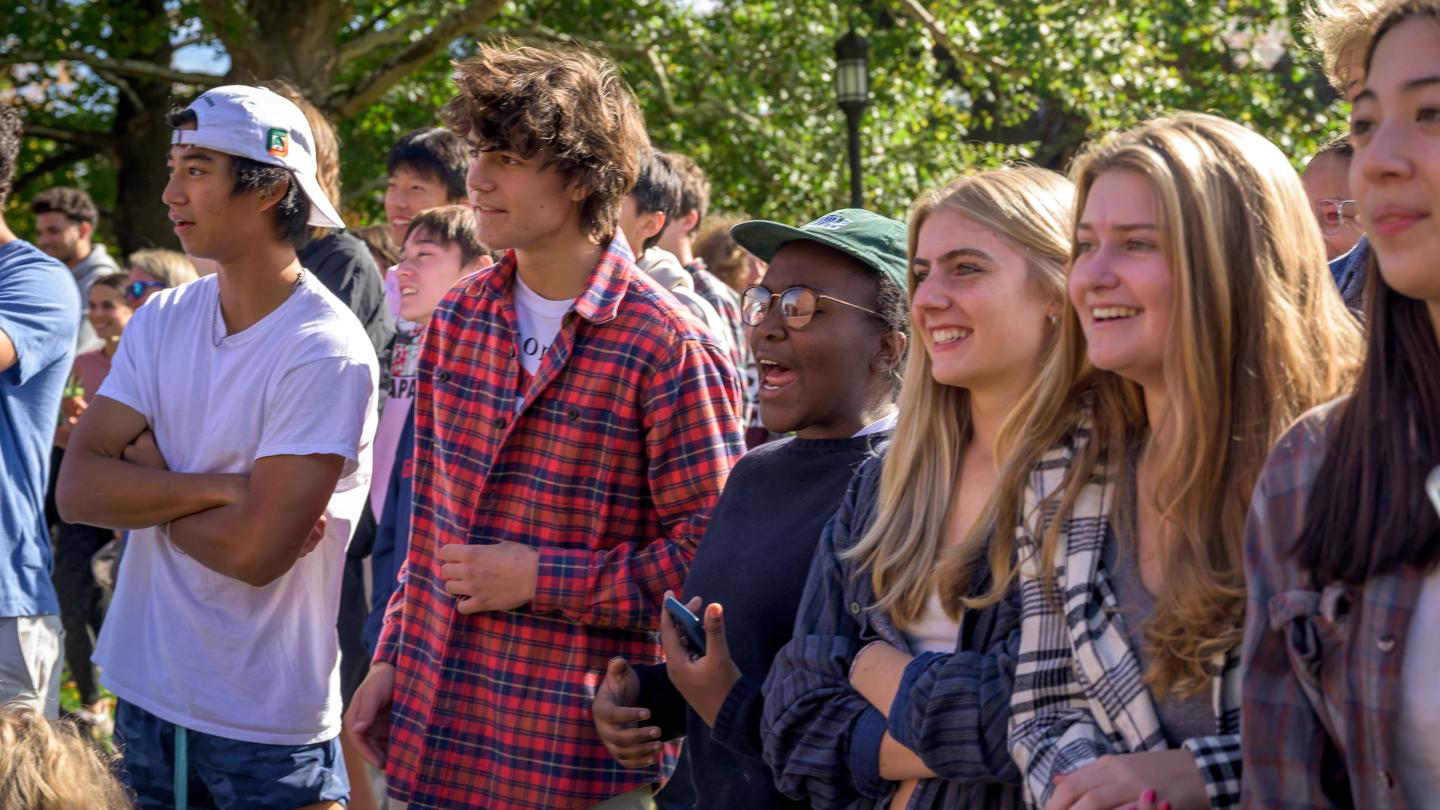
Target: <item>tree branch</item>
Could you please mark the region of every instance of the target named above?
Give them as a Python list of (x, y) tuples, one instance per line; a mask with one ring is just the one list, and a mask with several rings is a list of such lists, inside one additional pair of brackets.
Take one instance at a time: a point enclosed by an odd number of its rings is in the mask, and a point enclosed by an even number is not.
[(600, 48), (610, 53), (634, 57), (649, 58), (649, 52), (655, 45), (646, 46), (595, 40), (588, 40), (556, 30), (538, 23), (531, 22), (522, 25), (499, 27), (481, 25), (471, 29), (476, 36), (490, 35), (508, 37), (523, 41), (587, 48)]
[(422, 27), (428, 16), (424, 13), (417, 13), (395, 25), (390, 25), (382, 29), (374, 30), (376, 25), (395, 11), (402, 4), (396, 1), (359, 29), (356, 38), (340, 45), (339, 61), (343, 63), (362, 57), (379, 48), (405, 40), (411, 32)]
[(49, 139), (54, 141), (88, 149), (97, 152), (110, 153), (113, 148), (109, 134), (92, 131), (62, 129), (42, 124), (32, 124), (27, 122), (23, 124), (23, 131), (25, 135)]
[(214, 35), (207, 32), (173, 42), (171, 47), (173, 51), (178, 51), (186, 47), (206, 44), (210, 43), (215, 39)]
[(128, 80), (110, 71), (97, 69), (95, 74), (103, 80), (114, 86), (128, 97), (138, 111), (144, 111), (147, 106)]
[(0, 66), (29, 63), (45, 63), (61, 61), (73, 61), (85, 64), (96, 70), (97, 74), (109, 73), (118, 76), (198, 85), (208, 87), (218, 86), (224, 81), (224, 77), (212, 74), (179, 71), (141, 60), (108, 58), (82, 51), (43, 52), (39, 51), (29, 52), (20, 51), (7, 54), (0, 58)]
[(378, 68), (360, 79), (352, 86), (333, 91), (325, 107), (336, 111), (338, 120), (348, 119), (379, 99), (387, 90), (445, 48), (459, 35), (480, 25), (495, 15), (504, 4), (505, 0), (473, 0), (467, 7), (441, 20), (428, 34), (388, 59)]
[(973, 48), (968, 47), (951, 36), (942, 22), (932, 15), (919, 0), (895, 0), (901, 11), (918, 22), (929, 31), (936, 41), (951, 57), (957, 63), (966, 62), (990, 72), (997, 72), (1015, 78), (1023, 77), (1023, 73), (1012, 66), (991, 58), (983, 57)]
[(14, 180), (11, 188), (18, 189), (23, 188), (31, 181), (48, 172), (95, 155), (96, 151), (87, 147), (71, 148), (64, 149), (46, 157)]

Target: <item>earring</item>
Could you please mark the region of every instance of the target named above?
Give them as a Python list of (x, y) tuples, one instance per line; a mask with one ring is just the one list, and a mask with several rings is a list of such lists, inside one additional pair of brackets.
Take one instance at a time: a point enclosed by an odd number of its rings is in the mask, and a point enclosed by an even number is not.
[(1059, 317), (1057, 313), (1050, 313), (1048, 316), (1048, 320), (1052, 325), (1058, 323)]

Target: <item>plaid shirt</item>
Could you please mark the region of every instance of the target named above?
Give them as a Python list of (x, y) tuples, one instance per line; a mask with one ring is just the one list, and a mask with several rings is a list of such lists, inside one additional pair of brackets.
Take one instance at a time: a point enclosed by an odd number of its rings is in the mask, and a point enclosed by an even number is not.
[[(1105, 755), (1164, 750), (1169, 747), (1139, 660), (1132, 647), (1101, 559), (1116, 487), (1113, 474), (1102, 467), (1083, 490), (1061, 524), (1053, 584), (1047, 591), (1041, 581), (1038, 527), (1023, 524), (1017, 531), (1022, 607), (1022, 643), (1012, 699), (1011, 751), (1023, 774), (1028, 802), (1041, 807), (1051, 798), (1055, 775), (1068, 773)], [(1216, 735), (1185, 740), (1183, 746), (1192, 753), (1213, 807), (1234, 807), (1240, 799), (1240, 657), (1233, 652), (1213, 662), (1218, 675), (1213, 681), (1212, 703), (1216, 716)], [(1088, 420), (1057, 447), (1045, 454), (1032, 472), (1025, 492), (1024, 513), (1053, 520), (1068, 468), (1089, 439)]]
[[(511, 284), (516, 270), (513, 252), (447, 294), (430, 321), (422, 352), (415, 408), (416, 438), (412, 538), (402, 582), (390, 604), (375, 659), (396, 664), (396, 682), (387, 769), (392, 796), (415, 807), (583, 808), (658, 779), (659, 771), (620, 768), (597, 738), (589, 711), (591, 695), (612, 656), (643, 662), (658, 660), (658, 607), (665, 588), (679, 591), (708, 516), (743, 445), (735, 413), (740, 391), (727, 356), (671, 296), (636, 268), (622, 239), (609, 246), (532, 378), (522, 378)], [(443, 587), (438, 550), (446, 543), (486, 543), (502, 539), (529, 544), (540, 551), (534, 601), (514, 610), (461, 615)]]
[(1244, 646), (1245, 667), (1242, 747), (1246, 777), (1242, 803), (1249, 808), (1355, 807), (1366, 808), (1403, 808), (1408, 806), (1397, 781), (1396, 716), (1400, 709), (1400, 678), (1407, 633), (1424, 575), (1412, 569), (1370, 579), (1358, 587), (1336, 582), (1318, 590), (1289, 553), (1303, 526), (1310, 492), (1327, 451), (1326, 424), (1340, 413), (1334, 402), (1304, 416), (1272, 450), (1253, 499), (1246, 530), (1248, 608)]
[[(938, 777), (920, 780), (906, 810), (937, 808), (1008, 810), (1022, 806), (1018, 772), (1006, 748), (1006, 726), (1010, 713), (1009, 699), (1020, 638), (1018, 599), (1008, 599), (990, 608), (964, 611), (954, 653), (921, 652), (907, 665), (887, 719), (850, 685), (849, 668), (861, 648), (878, 639), (908, 654), (913, 652), (906, 638), (885, 613), (869, 607), (877, 601), (870, 575), (857, 576), (853, 564), (839, 556), (854, 546), (874, 522), (883, 463), (877, 458), (861, 467), (839, 509), (821, 536), (804, 590), (792, 640), (779, 653), (764, 686), (763, 753), (781, 791), (818, 809), (870, 810), (889, 806), (899, 783), (882, 780), (878, 772), (878, 750), (885, 732), (915, 753)], [(982, 570), (970, 593), (977, 594), (989, 588), (988, 571)]]
[(696, 257), (684, 268), (693, 278), (697, 294), (715, 308), (728, 327), (731, 344), (731, 357), (737, 371), (743, 376), (745, 393), (742, 420), (744, 427), (764, 426), (759, 420), (758, 402), (759, 384), (758, 371), (749, 342), (749, 329), (744, 326), (741, 315), (741, 295), (708, 270), (703, 259)]

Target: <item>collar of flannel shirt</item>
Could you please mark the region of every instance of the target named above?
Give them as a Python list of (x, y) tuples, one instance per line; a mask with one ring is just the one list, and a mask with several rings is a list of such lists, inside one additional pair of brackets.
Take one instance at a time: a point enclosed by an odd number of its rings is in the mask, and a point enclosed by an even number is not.
[[(624, 239), (618, 232), (607, 245), (586, 283), (585, 290), (576, 298), (574, 311), (580, 317), (597, 324), (608, 322), (615, 318), (621, 301), (636, 272), (633, 255)], [(471, 286), (471, 295), (501, 298), (508, 294), (517, 268), (515, 252), (510, 249), (491, 269), (481, 283)]]

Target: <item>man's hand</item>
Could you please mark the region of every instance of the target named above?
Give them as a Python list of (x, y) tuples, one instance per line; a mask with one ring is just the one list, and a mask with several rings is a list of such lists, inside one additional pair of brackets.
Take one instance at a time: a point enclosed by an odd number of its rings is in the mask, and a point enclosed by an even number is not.
[(464, 614), (515, 609), (533, 600), (538, 576), (538, 551), (527, 545), (511, 541), (501, 541), (491, 544), (473, 545), (461, 543), (442, 545), (439, 556), (443, 562), (440, 572), (447, 592), (457, 597), (456, 610)]
[[(672, 682), (707, 725), (713, 727), (721, 706), (742, 674), (729, 654), (723, 615), (723, 605), (713, 602), (705, 610), (703, 618), (706, 637), (706, 655), (698, 656), (682, 641), (680, 631), (667, 611), (662, 611), (661, 634), (668, 673)], [(703, 600), (697, 595), (685, 606), (693, 612), (700, 608)]]
[(325, 536), (325, 531), (328, 521), (326, 515), (322, 514), (301, 549), (297, 559), (303, 558), (316, 549)]
[[(1162, 790), (1164, 803), (1177, 810), (1206, 810), (1209, 806), (1207, 792), (1193, 756), (1188, 750), (1183, 749), (1105, 756), (1074, 771), (1056, 778), (1056, 788), (1044, 810), (1111, 810), (1136, 806), (1138, 796), (1146, 806), (1155, 804), (1154, 790)], [(1151, 802), (1143, 802), (1146, 796), (1151, 798)]]
[(629, 768), (641, 768), (654, 764), (663, 744), (659, 740), (662, 731), (656, 726), (639, 727), (639, 723), (650, 718), (649, 710), (635, 706), (639, 690), (638, 677), (625, 659), (617, 657), (610, 661), (606, 674), (592, 702), (592, 716), (598, 735), (607, 749), (622, 766)]
[(351, 741), (362, 757), (374, 767), (383, 770), (388, 753), (388, 739), (391, 727), (391, 712), (395, 679), (395, 667), (388, 663), (375, 663), (352, 697), (350, 706), (344, 717), (344, 724)]
[(140, 434), (123, 450), (122, 457), (124, 461), (153, 469), (168, 470), (168, 466), (158, 447), (153, 432), (147, 429)]

